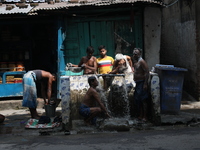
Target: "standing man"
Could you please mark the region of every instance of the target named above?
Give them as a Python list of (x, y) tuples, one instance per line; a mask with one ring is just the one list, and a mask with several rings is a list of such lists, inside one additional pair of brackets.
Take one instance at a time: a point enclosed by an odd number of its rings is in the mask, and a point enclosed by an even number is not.
[(88, 46), (90, 47), (87, 47), (86, 54), (87, 52), (87, 56), (82, 57), (78, 65), (71, 64), (71, 67), (82, 67), (84, 69), (84, 73), (82, 74), (96, 74), (97, 66), (96, 61), (96, 57), (92, 56), (94, 52), (94, 48), (92, 46)]
[[(96, 123), (96, 117), (102, 113), (106, 113), (104, 114), (108, 117), (110, 117), (107, 110), (101, 100), (99, 94), (96, 90), (97, 85), (98, 87), (98, 82), (95, 76), (92, 76), (88, 78), (88, 82), (90, 86), (90, 87), (87, 92), (81, 104), (79, 111), (80, 115), (84, 117), (84, 120), (87, 125), (95, 125)], [(96, 106), (97, 103), (100, 106)]]
[[(105, 47), (106, 46), (101, 45), (98, 49), (99, 49), (100, 56), (97, 60), (98, 69), (97, 70), (99, 71), (96, 71), (100, 74), (107, 74), (112, 71), (112, 68), (114, 63), (114, 59), (112, 57), (108, 56), (107, 55), (107, 51)], [(104, 85), (104, 89), (107, 89), (107, 85), (106, 76), (101, 76), (103, 77)]]
[(143, 122), (147, 121), (147, 107), (148, 91), (148, 87), (149, 71), (148, 66), (145, 60), (141, 57), (142, 51), (140, 48), (136, 48), (133, 50), (134, 68), (134, 79), (136, 83), (136, 85), (134, 95), (134, 100), (136, 104), (138, 112), (139, 117), (137, 118), (140, 120), (145, 121)]
[[(56, 77), (49, 72), (42, 70), (31, 70), (33, 71), (28, 71), (23, 77), (23, 97), (22, 106), (24, 107), (28, 107), (30, 111), (31, 115), (31, 117), (35, 119), (39, 119), (39, 116), (36, 109), (37, 107), (37, 92), (36, 83), (41, 83), (41, 90), (42, 96), (44, 100), (45, 105), (50, 103), (50, 100), (52, 92), (52, 82), (56, 80)], [(47, 101), (46, 102), (46, 97), (49, 100)]]

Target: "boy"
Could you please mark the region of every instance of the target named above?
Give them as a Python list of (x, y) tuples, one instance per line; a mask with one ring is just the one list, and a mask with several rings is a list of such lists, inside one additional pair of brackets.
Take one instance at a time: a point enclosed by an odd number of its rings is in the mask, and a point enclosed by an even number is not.
[[(98, 47), (99, 51), (101, 58), (100, 56), (97, 60), (98, 71), (96, 71), (100, 74), (107, 74), (111, 72), (113, 67), (114, 61), (115, 60), (111, 57), (106, 55), (107, 54), (107, 50), (106, 50), (105, 46), (102, 45)], [(106, 76), (101, 76), (103, 77), (104, 85), (104, 89), (106, 90), (108, 85), (107, 84), (108, 81), (106, 81)]]

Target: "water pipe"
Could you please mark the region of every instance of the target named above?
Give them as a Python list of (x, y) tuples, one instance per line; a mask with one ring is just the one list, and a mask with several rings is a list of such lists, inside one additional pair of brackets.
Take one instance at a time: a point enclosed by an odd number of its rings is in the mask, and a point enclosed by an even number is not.
[(168, 4), (165, 6), (166, 8), (171, 6), (178, 2), (180, 0), (175, 0), (173, 3), (169, 4)]
[(113, 77), (117, 76), (121, 76), (125, 77), (125, 74), (97, 74), (98, 77), (103, 76)]

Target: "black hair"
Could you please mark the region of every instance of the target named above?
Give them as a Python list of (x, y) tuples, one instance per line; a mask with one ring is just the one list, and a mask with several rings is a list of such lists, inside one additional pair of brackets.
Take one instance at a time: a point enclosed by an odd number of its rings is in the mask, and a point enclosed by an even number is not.
[(134, 48), (133, 52), (135, 50), (139, 50), (140, 53), (142, 53), (142, 49), (138, 48)]
[(100, 45), (98, 48), (99, 52), (101, 49), (105, 49), (105, 46), (104, 45)]
[(51, 73), (53, 77), (54, 75), (56, 78), (56, 74), (55, 73)]
[(88, 46), (86, 50), (87, 53), (94, 53), (94, 48), (92, 46)]
[(51, 73), (51, 74), (54, 78), (56, 82), (57, 79), (57, 75), (55, 73)]
[(91, 83), (95, 81), (96, 79), (96, 77), (95, 76), (91, 76), (88, 78), (88, 82), (91, 87)]

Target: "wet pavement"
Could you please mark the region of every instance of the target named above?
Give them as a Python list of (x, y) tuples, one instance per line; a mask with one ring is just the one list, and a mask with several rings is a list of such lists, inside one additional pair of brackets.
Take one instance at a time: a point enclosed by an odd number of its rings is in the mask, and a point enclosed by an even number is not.
[[(158, 130), (167, 128), (167, 126), (181, 125), (182, 126), (192, 126), (199, 127), (200, 125), (200, 102), (192, 101), (182, 101), (180, 113), (177, 115), (167, 115), (162, 114), (161, 117), (161, 124), (160, 126), (156, 126), (151, 123), (141, 123), (134, 119), (132, 120), (127, 121), (129, 122), (124, 121), (124, 125), (122, 120), (115, 124), (119, 124), (116, 126), (110, 123), (112, 122), (107, 121), (107, 125), (105, 128), (105, 123), (103, 129), (111, 130), (110, 129), (109, 127), (112, 127), (112, 132), (117, 132), (119, 128), (120, 129), (125, 131), (142, 130)], [(26, 123), (30, 117), (29, 109), (21, 107), (21, 104), (22, 100), (18, 99), (16, 100), (8, 100), (0, 101), (0, 114), (3, 114), (6, 118), (4, 122), (5, 123), (0, 124), (0, 134), (24, 135), (41, 135), (40, 129), (26, 129), (25, 127)], [(102, 132), (102, 130), (100, 130), (95, 127), (90, 127), (84, 126), (83, 122), (81, 120), (77, 120), (73, 122), (74, 126), (71, 131), (71, 134), (87, 133), (98, 132)], [(60, 135), (58, 134), (64, 135), (64, 131), (62, 129), (62, 124), (60, 127), (49, 130), (52, 136), (53, 135)], [(39, 103), (37, 110), (40, 116), (45, 116), (45, 110), (43, 107), (43, 101), (40, 99), (38, 99)], [(61, 115), (61, 106), (59, 105), (56, 109), (56, 115)]]

